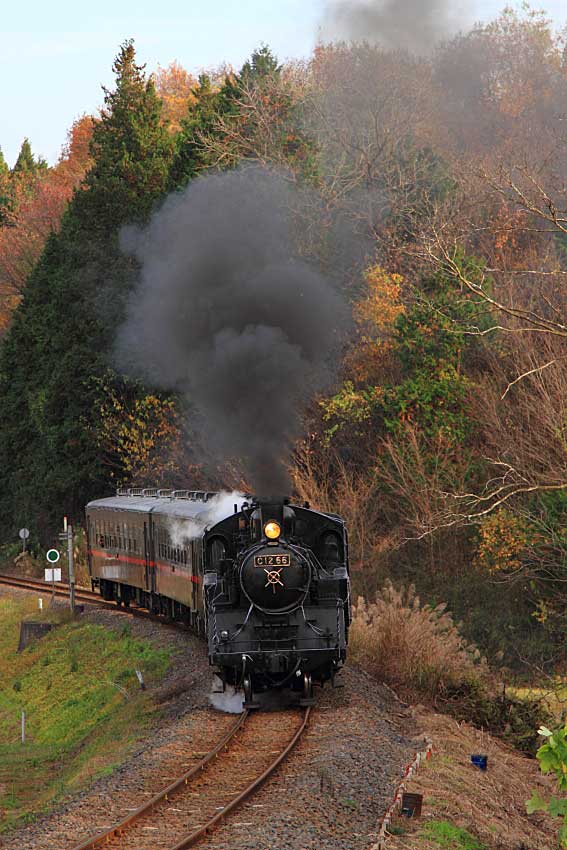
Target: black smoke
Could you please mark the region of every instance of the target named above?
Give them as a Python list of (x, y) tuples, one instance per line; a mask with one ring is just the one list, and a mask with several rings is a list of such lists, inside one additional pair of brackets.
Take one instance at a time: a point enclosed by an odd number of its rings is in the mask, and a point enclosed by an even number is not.
[(238, 459), (243, 465), (256, 492), (268, 495), (282, 494), (290, 490), (286, 466), (292, 444), (301, 431), (301, 417), (305, 404), (332, 379), (334, 358), (347, 317), (346, 306), (330, 280), (297, 254), (293, 211), (298, 196), (284, 176), (255, 167), (198, 178), (182, 192), (170, 196), (144, 229), (129, 228), (123, 234), (123, 248), (141, 263), (140, 281), (129, 302), (126, 321), (119, 333), (116, 356), (121, 369), (160, 388), (180, 390), (197, 413), (201, 438), (218, 461)]
[(321, 27), (324, 38), (339, 39), (351, 41), (375, 43), (387, 48), (404, 49), (418, 55), (428, 55), (439, 41), (456, 33), (464, 22), (470, 21), (470, 1), (457, 4), (449, 0), (326, 0)]

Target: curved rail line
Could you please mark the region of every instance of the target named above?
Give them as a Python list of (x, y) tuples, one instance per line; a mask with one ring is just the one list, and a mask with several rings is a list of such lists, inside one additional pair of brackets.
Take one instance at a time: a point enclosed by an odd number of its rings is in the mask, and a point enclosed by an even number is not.
[[(271, 723), (278, 732), (284, 717), (289, 717), (290, 712), (251, 713), (244, 711), (218, 744), (196, 765), (118, 823), (75, 846), (71, 850), (89, 850), (140, 847), (136, 838), (133, 845), (129, 843), (132, 830), (141, 820), (159, 813), (173, 798), (182, 796), (184, 790), (196, 796), (198, 791), (188, 791), (199, 779), (221, 754), (228, 755), (237, 748), (236, 734), (243, 731), (246, 725), (260, 725), (260, 732), (256, 739), (241, 748), (244, 761), (239, 765), (236, 757), (236, 769), (232, 776), (223, 758), (221, 775), (204, 786), (205, 796), (209, 796), (211, 792), (227, 794), (223, 787), (235, 788), (242, 781), (243, 771), (249, 769), (251, 761), (263, 752), (275, 756), (267, 765), (263, 763), (258, 772), (245, 787), (230, 796), (222, 806), (215, 807), (215, 813), (172, 845), (165, 842), (151, 845), (160, 850), (185, 850), (194, 846), (259, 789), (293, 750), (307, 727), (311, 711), (309, 707), (304, 710), (301, 723), (276, 751), (261, 746), (267, 737), (267, 746), (272, 748), (273, 744), (268, 735)], [(70, 593), (68, 585), (56, 582), (54, 587), (43, 581), (0, 574), (0, 584), (46, 594), (54, 591), (56, 596), (68, 597)], [(120, 607), (114, 602), (103, 600), (99, 594), (89, 590), (77, 588), (75, 592), (76, 601), (93, 603), (135, 615), (152, 618), (152, 615), (142, 609)], [(146, 827), (161, 833), (159, 827)], [(172, 815), (167, 815), (166, 822), (172, 821)]]
[[(70, 592), (70, 588), (67, 584), (60, 582), (51, 583), (36, 579), (26, 578), (5, 574), (0, 574), (0, 584), (17, 587), (27, 590), (36, 591), (40, 591), (45, 594), (51, 594), (54, 589), (55, 595), (64, 596), (69, 596)], [(105, 602), (99, 594), (84, 588), (76, 587), (76, 598), (83, 598), (88, 601)], [(106, 603), (116, 608), (116, 603), (108, 602)]]
[[(75, 846), (72, 850), (97, 850), (101, 848), (137, 848), (141, 846), (139, 834), (132, 834), (132, 828), (136, 823), (140, 830), (152, 830), (154, 834), (145, 832), (144, 846), (166, 850), (185, 850), (198, 844), (201, 840), (263, 785), (294, 748), (307, 726), (311, 709), (307, 708), (303, 713), (299, 727), (295, 728), (292, 737), (286, 740), (284, 748), (274, 751), (266, 748), (275, 746), (270, 738), (265, 744), (263, 752), (275, 756), (263, 770), (235, 794), (231, 791), (231, 797), (221, 806), (214, 806), (219, 794), (227, 793), (226, 789), (235, 787), (243, 779), (241, 760), (253, 763), (255, 755), (261, 748), (251, 748), (236, 739), (236, 733), (244, 731), (245, 722), (251, 723), (248, 711), (244, 711), (222, 740), (195, 766), (117, 824)], [(184, 795), (186, 804), (213, 807), (215, 813), (206, 817), (205, 821), (184, 834), (187, 827), (186, 819), (194, 816), (194, 809), (190, 815), (183, 809), (174, 808), (171, 804), (182, 805)], [(196, 779), (207, 773), (206, 768), (222, 754), (222, 758), (216, 768), (212, 767), (213, 776), (203, 776), (200, 790), (194, 787)], [(264, 729), (268, 715), (252, 714), (254, 722)], [(177, 833), (173, 846), (166, 832)], [(157, 825), (144, 826), (139, 823), (145, 819)], [(236, 752), (231, 769), (231, 755), (236, 748)], [(282, 716), (277, 713), (271, 713), (274, 720)], [(195, 801), (199, 794), (203, 798)]]
[[(40, 593), (44, 596), (54, 595), (60, 597), (68, 598), (70, 594), (69, 585), (61, 582), (50, 583), (38, 579), (22, 578), (4, 574), (0, 574), (0, 585), (10, 586), (24, 590)], [(137, 616), (152, 619), (160, 619), (157, 615), (153, 615), (144, 609), (133, 606), (129, 607), (119, 606), (115, 601), (104, 600), (99, 593), (80, 587), (75, 587), (75, 601), (79, 603), (94, 603), (104, 607)], [(161, 617), (161, 622), (170, 623)]]
[(148, 802), (141, 806), (121, 821), (110, 828), (95, 835), (73, 848), (73, 850), (94, 850), (104, 844), (108, 844), (109, 839), (121, 836), (125, 830), (146, 814), (153, 811), (156, 806), (164, 802), (169, 802), (169, 798), (178, 790), (189, 783), (192, 778), (205, 769), (208, 763), (217, 756), (236, 734), (245, 722), (248, 712), (244, 711), (222, 739), (213, 749), (190, 770), (152, 797)]

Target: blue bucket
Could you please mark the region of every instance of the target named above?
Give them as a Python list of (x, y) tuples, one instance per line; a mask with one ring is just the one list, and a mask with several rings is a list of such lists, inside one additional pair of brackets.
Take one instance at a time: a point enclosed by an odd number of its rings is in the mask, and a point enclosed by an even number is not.
[(476, 767), (483, 771), (487, 771), (487, 766), (488, 756), (480, 754), (471, 754), (471, 763)]

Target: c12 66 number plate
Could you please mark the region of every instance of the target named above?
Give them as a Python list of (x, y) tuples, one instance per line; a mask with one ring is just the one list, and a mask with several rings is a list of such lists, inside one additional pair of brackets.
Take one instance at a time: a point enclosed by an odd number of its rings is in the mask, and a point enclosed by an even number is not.
[(258, 555), (254, 556), (254, 565), (258, 567), (282, 567), (291, 565), (290, 554), (275, 554), (273, 555)]

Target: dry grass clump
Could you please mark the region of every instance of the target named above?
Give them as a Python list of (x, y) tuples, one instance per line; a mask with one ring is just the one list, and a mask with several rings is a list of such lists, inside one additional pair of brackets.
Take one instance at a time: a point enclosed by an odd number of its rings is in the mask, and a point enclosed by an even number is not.
[(397, 590), (389, 580), (374, 603), (368, 603), (360, 596), (354, 608), (354, 615), (349, 638), (349, 653), (352, 659), (381, 680), (406, 693), (413, 692), (430, 699), (451, 695), (462, 688), (469, 689), (472, 684), (480, 685), (489, 679), (488, 666), (477, 648), (462, 637), (444, 603), (437, 606), (422, 605), (413, 586)]

